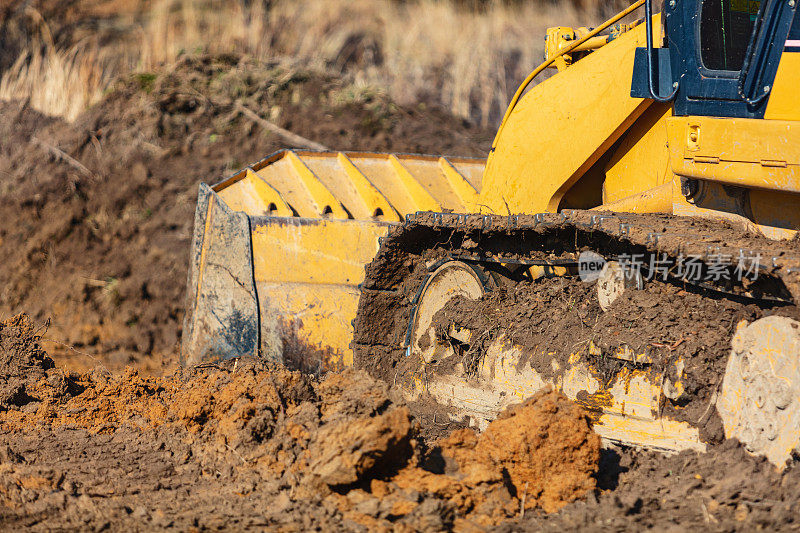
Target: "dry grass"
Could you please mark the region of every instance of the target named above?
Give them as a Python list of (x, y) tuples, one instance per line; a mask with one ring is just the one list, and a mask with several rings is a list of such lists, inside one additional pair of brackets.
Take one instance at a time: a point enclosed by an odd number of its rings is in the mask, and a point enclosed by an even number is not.
[(0, 99), (27, 99), (32, 107), (49, 114), (60, 116), (72, 121), (86, 108), (99, 100), (113, 77), (98, 59), (98, 47), (72, 47), (66, 50), (60, 50), (48, 46), (35, 49), (21, 54), (13, 65), (0, 79)]
[[(87, 41), (63, 50), (44, 39), (19, 57), (0, 79), (0, 99), (23, 98), (43, 112), (72, 119), (83, 109), (97, 101), (117, 76), (132, 72), (147, 72), (174, 61), (179, 55), (198, 51), (243, 53), (261, 59), (287, 61), (309, 67), (337, 71), (357, 85), (383, 90), (398, 102), (433, 101), (451, 110), (454, 114), (487, 125), (496, 123), (520, 80), (542, 59), (544, 30), (551, 25), (579, 25), (596, 22), (597, 16), (579, 12), (574, 3), (527, 2), (514, 4), (489, 0), (481, 11), (463, 9), (446, 0), (417, 0), (409, 3), (390, 0), (289, 0), (243, 2), (235, 0), (157, 0), (137, 16), (125, 18), (123, 35), (102, 45)], [(44, 20), (41, 35), (49, 35)]]

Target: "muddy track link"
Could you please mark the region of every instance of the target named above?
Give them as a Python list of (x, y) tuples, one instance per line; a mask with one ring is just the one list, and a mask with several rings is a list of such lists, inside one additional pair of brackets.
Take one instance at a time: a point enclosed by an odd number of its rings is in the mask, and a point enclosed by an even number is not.
[[(430, 369), (420, 372), (418, 358), (408, 357), (412, 327), (425, 284), (441, 265), (451, 260), (473, 265), (479, 277), (498, 271), (517, 286), (526, 278), (515, 279), (514, 272), (526, 272), (516, 266), (562, 267), (562, 283), (572, 283), (573, 294), (588, 294), (576, 277), (580, 252), (592, 251), (611, 261), (621, 257), (641, 257), (644, 277), (657, 277), (649, 284), (654, 302), (661, 298), (683, 298), (682, 302), (665, 309), (666, 324), (680, 324), (660, 338), (674, 337), (674, 342), (655, 342), (652, 333), (647, 348), (649, 364), (607, 359), (608, 351), (591, 365), (593, 377), (610, 388), (623, 367), (648, 373), (653, 384), (666, 380), (677, 357), (686, 359), (686, 382), (692, 391), (691, 399), (664, 405), (664, 395), (658, 392), (652, 401), (654, 418), (666, 416), (704, 430), (714, 417), (713, 403), (722, 380), (731, 336), (737, 321), (775, 314), (798, 316), (796, 303), (800, 301), (800, 241), (775, 241), (749, 234), (726, 222), (652, 214), (614, 214), (572, 210), (557, 214), (499, 216), (420, 212), (390, 230), (374, 260), (367, 267), (356, 319), (353, 346), (356, 364), (392, 384), (407, 387), (414, 381), (427, 383)], [(683, 341), (695, 326), (702, 328), (716, 320), (709, 337)], [(545, 355), (534, 369), (549, 379), (564, 379), (549, 373), (550, 362)], [(648, 272), (648, 258), (656, 256), (671, 267), (658, 272)], [(692, 279), (678, 267), (690, 258), (701, 266)], [(566, 361), (576, 354), (561, 346), (561, 369), (570, 367)], [(514, 320), (524, 322), (531, 310), (515, 310)], [(553, 306), (533, 310), (547, 315), (560, 312)], [(593, 398), (584, 400), (586, 408), (602, 410)], [(717, 317), (716, 308), (725, 309), (724, 326)], [(495, 294), (495, 307), (509, 303)], [(705, 442), (720, 437), (716, 436), (701, 436)], [(487, 290), (492, 291), (490, 280), (483, 280)], [(523, 361), (531, 361), (536, 355), (524, 355)], [(526, 291), (540, 286), (529, 284)], [(579, 356), (589, 357), (587, 349)], [(500, 323), (499, 330), (510, 325)]]
[[(367, 270), (367, 277), (363, 285), (365, 289), (391, 290), (380, 270), (392, 270), (391, 266), (383, 263), (401, 249), (420, 250), (428, 244), (449, 245), (456, 255), (482, 261), (531, 264), (557, 264), (576, 260), (581, 249), (600, 249), (615, 254), (665, 254), (671, 259), (695, 257), (707, 265), (712, 263), (727, 267), (729, 274), (715, 283), (697, 282), (671, 274), (671, 278), (706, 289), (761, 300), (775, 300), (790, 304), (800, 301), (800, 241), (774, 241), (761, 236), (750, 235), (731, 224), (703, 219), (665, 215), (614, 214), (580, 210), (566, 210), (558, 214), (547, 213), (505, 216), (426, 212), (409, 215), (403, 224), (391, 229), (387, 237), (382, 239), (380, 251)], [(736, 283), (734, 272), (738, 266), (751, 273), (758, 269), (757, 283)], [(459, 239), (470, 238), (476, 245), (459, 251)]]
[[(465, 258), (483, 263), (576, 264), (581, 250), (592, 250), (610, 258), (623, 254), (651, 256), (665, 253), (674, 266), (680, 257), (697, 257), (706, 265), (713, 261), (724, 266), (726, 275), (715, 282), (700, 282), (679, 277), (672, 268), (668, 281), (713, 298), (726, 297), (756, 303), (762, 306), (793, 305), (800, 301), (800, 241), (777, 241), (746, 233), (730, 223), (694, 218), (646, 214), (614, 214), (592, 211), (570, 210), (558, 214), (548, 213), (506, 216), (427, 212), (420, 212), (408, 216), (403, 224), (393, 227), (382, 241), (378, 254), (367, 267), (356, 319), (353, 345), (356, 363), (372, 370), (377, 375), (394, 381), (393, 369), (375, 367), (374, 351), (401, 352), (406, 346), (408, 326), (413, 314), (420, 288), (439, 260)], [(439, 256), (428, 260), (425, 269), (414, 269), (414, 261), (433, 248), (440, 251)], [(741, 282), (737, 280), (737, 267), (749, 272)]]

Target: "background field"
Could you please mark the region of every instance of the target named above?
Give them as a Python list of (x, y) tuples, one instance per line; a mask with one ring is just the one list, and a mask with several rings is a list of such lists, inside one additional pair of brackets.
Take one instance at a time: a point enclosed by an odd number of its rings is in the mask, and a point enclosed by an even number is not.
[(0, 98), (30, 98), (35, 109), (72, 120), (87, 106), (99, 101), (118, 76), (130, 72), (149, 73), (187, 53), (233, 53), (259, 59), (323, 70), (343, 76), (363, 90), (385, 91), (399, 105), (423, 101), (439, 104), (456, 115), (486, 126), (495, 125), (517, 85), (542, 57), (544, 31), (548, 26), (592, 24), (621, 4), (613, 1), (581, 0), (507, 2), (488, 0), (402, 0), (153, 0), (101, 0), (54, 2), (25, 2), (12, 0), (5, 12), (14, 14), (14, 20), (4, 26), (2, 44)]

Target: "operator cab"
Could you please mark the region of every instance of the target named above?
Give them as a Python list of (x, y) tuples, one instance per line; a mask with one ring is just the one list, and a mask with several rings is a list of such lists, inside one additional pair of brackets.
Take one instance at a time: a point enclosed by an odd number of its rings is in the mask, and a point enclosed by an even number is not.
[[(649, 47), (637, 49), (633, 74), (631, 96), (673, 102), (675, 116), (697, 115), (702, 116), (763, 118), (785, 42), (791, 37), (790, 30), (800, 36), (800, 28), (791, 29), (797, 0), (667, 0), (661, 8), (666, 39), (661, 48)], [(646, 18), (649, 23), (652, 15), (648, 0)]]

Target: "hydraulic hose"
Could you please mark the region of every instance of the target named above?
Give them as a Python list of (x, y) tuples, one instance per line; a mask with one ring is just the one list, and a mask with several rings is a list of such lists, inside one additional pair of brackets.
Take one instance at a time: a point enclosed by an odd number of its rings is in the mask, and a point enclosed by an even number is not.
[(523, 94), (534, 78), (547, 68), (560, 56), (570, 53), (595, 36), (634, 11), (645, 4), (645, 0), (638, 0), (627, 8), (601, 24), (590, 32), (538, 66), (532, 73), (527, 76), (518, 89), (512, 99), (506, 111), (492, 145), (492, 151), (494, 150), (505, 125), (507, 121)]

